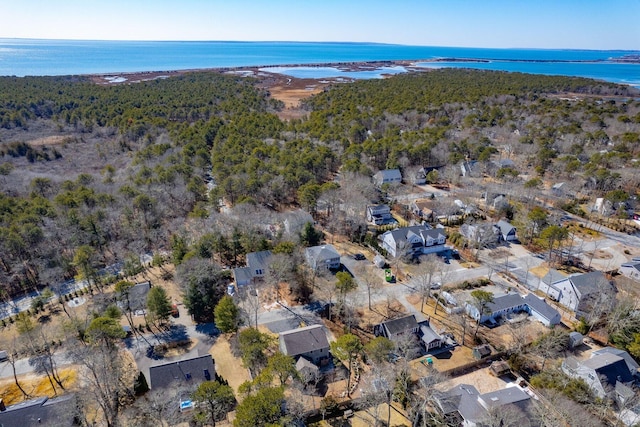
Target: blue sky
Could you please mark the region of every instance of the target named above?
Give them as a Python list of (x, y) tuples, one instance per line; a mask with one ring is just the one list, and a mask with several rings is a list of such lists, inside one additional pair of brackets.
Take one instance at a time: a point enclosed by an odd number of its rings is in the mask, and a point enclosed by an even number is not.
[(109, 40), (211, 40), (286, 41), (339, 41), (372, 42), (435, 46), (607, 49), (640, 49), (640, 0), (399, 0), (393, 1), (371, 0), (172, 0), (0, 0), (0, 38), (102, 39)]

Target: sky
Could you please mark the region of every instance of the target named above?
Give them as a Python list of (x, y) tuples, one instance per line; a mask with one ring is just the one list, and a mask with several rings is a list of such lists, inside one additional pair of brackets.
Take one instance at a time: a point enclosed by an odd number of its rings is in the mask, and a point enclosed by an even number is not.
[(46, 0), (0, 0), (0, 38), (82, 39), (87, 40), (205, 40), (228, 41), (321, 41), (372, 42), (413, 45), (506, 48), (615, 49), (640, 50), (640, 0), (339, 0)]

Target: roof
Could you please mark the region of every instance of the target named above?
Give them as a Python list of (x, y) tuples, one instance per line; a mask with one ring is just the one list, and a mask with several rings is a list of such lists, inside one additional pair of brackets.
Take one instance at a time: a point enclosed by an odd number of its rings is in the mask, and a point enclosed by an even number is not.
[(325, 331), (322, 325), (312, 325), (305, 327), (286, 331), (279, 334), (279, 339), (282, 345), (285, 354), (293, 357), (307, 353), (315, 350), (328, 349), (329, 345)]
[(581, 296), (602, 291), (601, 285), (610, 283), (609, 282), (601, 271), (594, 271), (589, 273), (579, 274), (569, 276), (569, 279), (575, 288), (579, 291)]
[(442, 340), (442, 339), (443, 338), (427, 325), (421, 325), (420, 328), (421, 333), (422, 337), (421, 336), (422, 341), (428, 344), (432, 342)]
[(247, 254), (246, 257), (247, 266), (253, 270), (258, 269), (266, 269), (267, 265), (268, 265), (269, 259), (272, 255), (271, 251), (266, 250), (268, 251), (252, 252)]
[(74, 394), (67, 394), (59, 397), (50, 399), (46, 397), (28, 400), (11, 406), (7, 406), (5, 410), (0, 412), (0, 425), (4, 427), (27, 427), (49, 425), (53, 425), (62, 427), (75, 425), (74, 420), (77, 411)]
[(401, 180), (402, 177), (400, 172), (399, 169), (388, 169), (386, 170), (381, 170), (377, 172), (374, 176), (378, 176), (382, 178), (384, 180)]
[(543, 300), (530, 293), (524, 297), (524, 302), (529, 306), (530, 310), (537, 312), (539, 315), (548, 320), (551, 320), (555, 318), (559, 315), (558, 311)]
[(607, 382), (614, 387), (616, 380), (625, 383), (633, 381), (632, 375), (625, 361), (622, 357), (612, 354), (605, 353), (593, 356), (589, 359), (582, 362), (582, 365), (586, 367), (594, 370), (601, 376), (605, 377)]
[(514, 293), (509, 294), (497, 297), (494, 297), (493, 301), (487, 305), (488, 309), (492, 313), (526, 304), (520, 294)]
[(526, 401), (530, 399), (529, 395), (519, 387), (509, 387), (492, 392), (486, 393), (480, 396), (481, 402), (486, 409), (490, 409), (510, 404)]
[(500, 220), (496, 225), (500, 230), (500, 231), (503, 235), (507, 235), (511, 233), (516, 231), (515, 227), (508, 222), (504, 220)]
[(382, 323), (386, 328), (389, 333), (393, 335), (413, 330), (419, 328), (416, 320), (415, 315), (410, 315), (403, 317), (387, 321)]
[(407, 240), (408, 236), (415, 235), (420, 236), (424, 241), (428, 237), (433, 239), (437, 239), (441, 236), (445, 235), (443, 231), (439, 229), (428, 228), (427, 226), (423, 225), (416, 225), (418, 226), (403, 227), (388, 231), (383, 234), (384, 237), (387, 233), (391, 234), (393, 238), (396, 243), (403, 242)]
[(150, 367), (149, 370), (150, 389), (161, 388), (165, 388), (174, 383), (195, 381), (200, 382), (212, 379), (215, 375), (214, 361), (211, 355), (205, 355), (203, 356), (170, 362)]
[(606, 347), (592, 352), (592, 357), (603, 354), (612, 354), (623, 358), (626, 363), (628, 368), (632, 373), (637, 371), (640, 367), (640, 366), (631, 356), (627, 351), (620, 349), (612, 347)]
[(340, 255), (335, 248), (331, 244), (324, 245), (311, 247), (306, 249), (307, 256), (312, 259), (317, 263), (329, 259), (340, 258)]
[(473, 385), (465, 384), (461, 384), (445, 392), (437, 392), (434, 397), (444, 415), (450, 414), (458, 411), (465, 419), (477, 419), (484, 413), (483, 409), (478, 403), (479, 392)]
[(234, 281), (235, 279), (236, 284), (240, 284), (248, 282), (250, 282), (253, 276), (252, 277), (251, 268), (249, 267), (241, 267), (239, 268), (234, 268), (233, 271)]
[[(131, 311), (142, 310), (146, 308), (146, 302), (148, 293), (151, 288), (151, 282), (149, 281), (137, 283), (132, 287), (128, 290), (128, 302), (129, 306), (128, 310)], [(123, 310), (127, 310), (126, 303), (127, 305), (127, 299), (122, 298), (117, 305), (123, 309)]]
[(621, 264), (621, 267), (631, 268), (640, 271), (640, 262), (627, 262), (629, 263), (625, 263)]
[(473, 348), (473, 350), (480, 354), (480, 355), (484, 357), (490, 355), (491, 353), (491, 349), (489, 345), (485, 344), (481, 345), (480, 345)]
[(566, 279), (567, 277), (561, 273), (557, 270), (553, 269), (549, 269), (548, 273), (541, 279), (542, 282), (550, 285), (561, 281)]

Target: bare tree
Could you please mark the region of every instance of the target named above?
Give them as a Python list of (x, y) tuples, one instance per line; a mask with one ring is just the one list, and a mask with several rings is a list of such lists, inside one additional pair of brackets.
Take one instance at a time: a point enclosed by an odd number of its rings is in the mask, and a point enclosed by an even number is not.
[(420, 258), (420, 263), (415, 271), (413, 283), (415, 284), (421, 298), (421, 312), (424, 312), (424, 306), (426, 301), (431, 295), (431, 288), (433, 283), (434, 275), (439, 271), (441, 263), (436, 254), (430, 254)]
[(379, 291), (381, 286), (380, 279), (374, 276), (370, 270), (370, 266), (367, 266), (363, 264), (357, 264), (359, 265), (355, 268), (356, 272), (356, 276), (360, 282), (364, 284), (367, 290), (368, 306), (369, 310), (372, 310), (372, 295), (375, 296)]

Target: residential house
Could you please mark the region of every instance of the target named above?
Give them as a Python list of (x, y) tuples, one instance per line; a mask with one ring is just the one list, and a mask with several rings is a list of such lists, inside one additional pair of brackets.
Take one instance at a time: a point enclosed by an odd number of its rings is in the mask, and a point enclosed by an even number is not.
[(281, 352), (296, 359), (303, 357), (315, 365), (318, 366), (328, 363), (330, 355), (329, 350), (330, 346), (323, 325), (312, 325), (305, 327), (299, 328), (283, 332), (279, 334), (279, 347)]
[(383, 336), (394, 342), (398, 341), (403, 337), (411, 336), (418, 333), (419, 326), (414, 315), (409, 315), (399, 318), (385, 321), (374, 327), (374, 334), (377, 336)]
[(146, 305), (147, 295), (152, 286), (150, 281), (137, 283), (118, 299), (117, 304), (120, 309), (126, 312), (132, 312), (130, 313), (140, 312), (146, 309)]
[(393, 218), (391, 214), (390, 206), (382, 204), (384, 205), (379, 205), (367, 206), (366, 213), (366, 217), (367, 221), (376, 225), (382, 225), (391, 222)]
[(630, 261), (632, 262), (622, 263), (619, 269), (620, 274), (635, 280), (640, 280), (640, 261)]
[(422, 344), (427, 352), (428, 352), (441, 347), (445, 344), (445, 339), (439, 334), (431, 328), (428, 322), (422, 322), (419, 327), (418, 336)]
[(584, 341), (584, 336), (580, 333), (576, 331), (574, 331), (569, 333), (569, 348), (574, 349), (582, 345)]
[(446, 419), (448, 425), (461, 425), (467, 427), (478, 427), (486, 425), (492, 415), (496, 413), (498, 408), (509, 408), (505, 410), (500, 409), (509, 419), (509, 423), (517, 423), (518, 419), (523, 419), (523, 425), (539, 426), (532, 420), (536, 419), (531, 412), (531, 400), (529, 395), (518, 386), (514, 386), (484, 394), (480, 394), (474, 386), (467, 384), (460, 384), (445, 392), (435, 392), (433, 396), (436, 408)]
[(233, 271), (234, 280), (237, 286), (243, 286), (263, 278), (268, 270), (270, 260), (272, 255), (271, 251), (262, 251), (258, 252), (254, 252), (246, 254), (246, 261), (247, 265), (246, 267), (236, 268)]
[(444, 167), (444, 164), (439, 166), (424, 166), (419, 168), (414, 177), (413, 183), (417, 185), (421, 185), (426, 184), (427, 180), (427, 176), (430, 172), (434, 171), (438, 171)]
[(315, 271), (324, 270), (334, 270), (339, 269), (341, 264), (340, 259), (340, 255), (331, 244), (310, 247), (305, 250), (305, 258), (309, 266)]
[(442, 252), (445, 248), (446, 236), (443, 229), (433, 229), (425, 225), (404, 227), (388, 231), (382, 234), (379, 238), (382, 248), (385, 249), (390, 257), (395, 257), (399, 255), (416, 256), (423, 254)]
[(434, 221), (434, 214), (432, 208), (434, 204), (433, 200), (427, 199), (416, 199), (410, 203), (410, 208), (414, 215), (418, 216), (417, 217), (426, 221)]
[(509, 223), (508, 221), (504, 220), (500, 220), (496, 225), (500, 233), (500, 238), (505, 241), (512, 241), (517, 240), (516, 232), (516, 228)]
[(614, 397), (616, 388), (621, 389), (617, 383), (628, 386), (634, 382), (634, 378), (627, 364), (626, 359), (616, 354), (604, 352), (606, 353), (592, 354), (591, 358), (584, 360), (579, 360), (574, 357), (570, 357), (564, 360), (562, 364), (562, 370), (570, 377), (584, 380), (597, 397), (603, 398), (607, 396)]
[(74, 394), (70, 393), (54, 398), (42, 397), (25, 401), (6, 407), (0, 398), (0, 426), (7, 427), (29, 427), (52, 426), (67, 427), (80, 425), (80, 415)]
[(374, 326), (374, 335), (379, 336), (383, 336), (397, 344), (404, 340), (414, 340), (418, 339), (420, 344), (428, 351), (442, 347), (445, 343), (445, 339), (431, 328), (428, 321), (418, 323), (414, 315), (409, 315), (403, 317), (386, 321)]
[(587, 273), (570, 275), (561, 281), (554, 283), (549, 292), (550, 296), (555, 297), (559, 303), (572, 310), (580, 315), (591, 310), (593, 304), (598, 304), (599, 299), (612, 295), (615, 291), (609, 280), (599, 270)]
[(566, 280), (567, 276), (555, 269), (551, 268), (546, 275), (541, 278), (538, 286), (538, 290), (545, 293), (552, 299), (555, 301), (558, 301), (560, 296), (560, 292), (556, 285)]
[(623, 358), (629, 370), (634, 377), (638, 375), (638, 371), (640, 366), (628, 352), (624, 350), (613, 347), (605, 347), (601, 349), (592, 352), (592, 357), (595, 356), (605, 354), (611, 354), (616, 355)]
[(151, 389), (172, 387), (184, 384), (198, 384), (205, 381), (208, 381), (215, 377), (215, 372), (214, 361), (211, 355), (193, 357), (152, 366), (149, 369), (149, 385)]
[(311, 361), (304, 357), (299, 357), (295, 365), (295, 367), (299, 374), (304, 384), (315, 383), (320, 379), (320, 371), (319, 367), (311, 362)]
[(381, 170), (373, 176), (374, 182), (378, 187), (382, 186), (384, 184), (400, 184), (402, 180), (401, 172), (397, 169), (388, 169), (386, 170)]
[(487, 322), (493, 322), (502, 317), (507, 317), (512, 314), (527, 313), (539, 321), (547, 326), (552, 326), (560, 323), (561, 317), (559, 312), (544, 301), (532, 294), (528, 294), (524, 296), (515, 293), (494, 297), (493, 301), (488, 304), (485, 311), (481, 316), (477, 307), (469, 303), (466, 306), (467, 313), (474, 319), (482, 323)]
[(464, 161), (460, 163), (461, 175), (464, 177), (474, 177), (479, 175), (480, 171), (480, 166), (478, 162), (474, 160), (469, 161)]
[(500, 236), (499, 229), (492, 224), (488, 223), (472, 224), (465, 224), (460, 225), (460, 234), (472, 245), (479, 245), (483, 246), (495, 244), (500, 241)]

